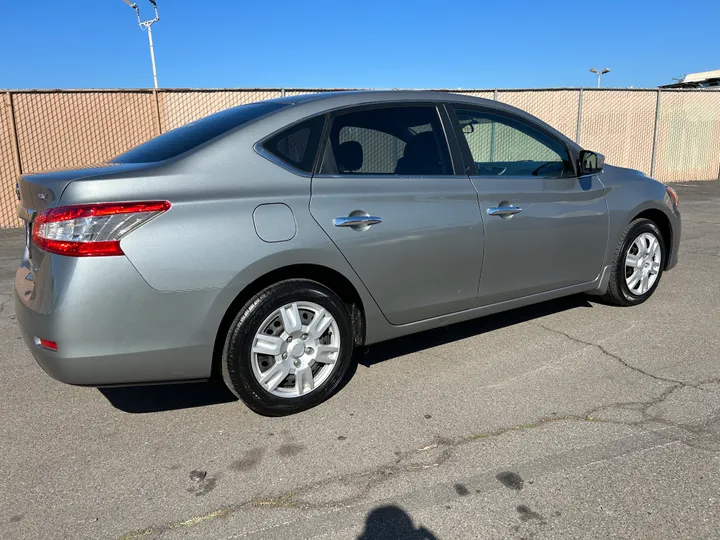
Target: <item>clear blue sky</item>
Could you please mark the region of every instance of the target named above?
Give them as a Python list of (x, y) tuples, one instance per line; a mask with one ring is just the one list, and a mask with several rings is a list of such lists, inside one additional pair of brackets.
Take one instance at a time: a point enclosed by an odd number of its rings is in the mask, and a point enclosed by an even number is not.
[[(603, 80), (603, 86), (653, 87), (690, 72), (720, 69), (720, 0), (612, 0), (599, 2), (523, 0), (514, 1), (446, 0), (441, 2), (376, 0), (353, 2), (341, 0), (300, 1), (268, 0), (158, 0), (162, 20), (153, 27), (160, 87), (404, 87), (490, 88), (588, 86), (596, 84), (589, 67), (613, 69)], [(146, 35), (137, 27), (134, 12), (120, 0), (5, 0), (0, 16), (0, 88), (80, 88), (147, 87), (153, 85)], [(137, 0), (145, 16), (152, 13), (148, 0)]]

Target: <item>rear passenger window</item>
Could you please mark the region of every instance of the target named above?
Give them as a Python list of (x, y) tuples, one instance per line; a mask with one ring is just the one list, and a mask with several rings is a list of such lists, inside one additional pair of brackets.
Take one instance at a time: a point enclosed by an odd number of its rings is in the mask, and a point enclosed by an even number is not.
[(453, 174), (447, 145), (438, 114), (435, 106), (409, 106), (405, 107), (385, 107), (352, 112), (335, 116), (331, 127), (321, 170), (325, 174), (360, 175), (434, 176)]
[(321, 115), (296, 124), (277, 134), (263, 144), (263, 148), (290, 166), (303, 172), (311, 173), (323, 129), (325, 116)]

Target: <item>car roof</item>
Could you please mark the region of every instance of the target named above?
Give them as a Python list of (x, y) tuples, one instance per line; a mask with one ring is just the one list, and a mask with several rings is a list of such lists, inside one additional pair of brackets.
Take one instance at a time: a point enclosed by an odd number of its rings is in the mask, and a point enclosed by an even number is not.
[(309, 102), (323, 102), (330, 107), (335, 102), (347, 103), (349, 101), (355, 101), (359, 104), (377, 101), (387, 102), (418, 101), (435, 101), (442, 102), (453, 101), (484, 102), (492, 104), (497, 102), (490, 100), (467, 95), (425, 90), (360, 90), (338, 91), (324, 91), (320, 90), (316, 93), (306, 94), (276, 98), (275, 101), (291, 104), (299, 104)]

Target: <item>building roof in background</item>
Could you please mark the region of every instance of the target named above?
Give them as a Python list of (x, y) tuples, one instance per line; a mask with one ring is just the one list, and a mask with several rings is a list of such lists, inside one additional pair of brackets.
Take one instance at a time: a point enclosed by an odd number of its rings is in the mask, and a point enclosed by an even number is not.
[(708, 79), (716, 79), (720, 78), (720, 69), (716, 70), (694, 73), (688, 74), (684, 76), (683, 82), (700, 82), (704, 81)]
[(718, 70), (714, 70), (702, 72), (686, 74), (682, 81), (666, 85), (662, 85), (661, 88), (688, 88), (711, 87), (713, 86), (720, 87), (720, 69)]

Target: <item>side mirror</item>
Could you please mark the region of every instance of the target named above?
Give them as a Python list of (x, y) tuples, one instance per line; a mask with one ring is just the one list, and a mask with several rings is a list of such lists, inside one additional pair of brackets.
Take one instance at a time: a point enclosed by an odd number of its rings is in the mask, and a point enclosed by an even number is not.
[(602, 172), (604, 165), (605, 157), (601, 154), (586, 150), (582, 150), (580, 153), (579, 166), (580, 164), (580, 173), (583, 175), (596, 174)]

